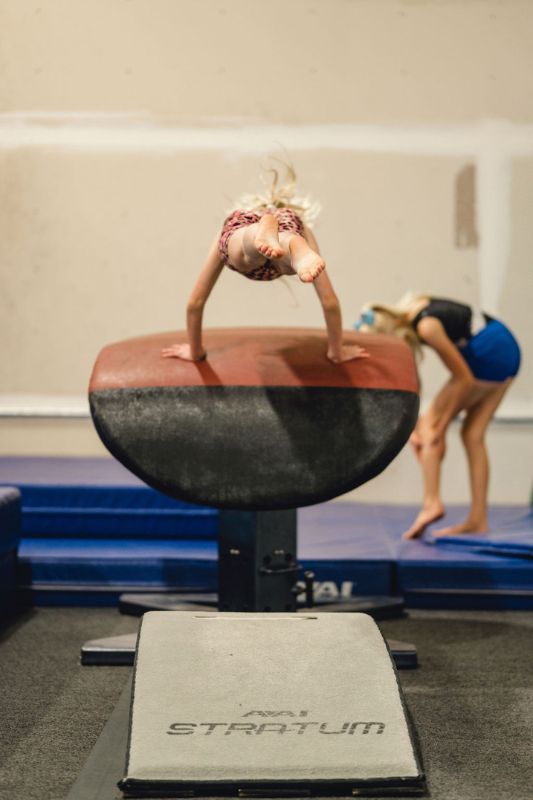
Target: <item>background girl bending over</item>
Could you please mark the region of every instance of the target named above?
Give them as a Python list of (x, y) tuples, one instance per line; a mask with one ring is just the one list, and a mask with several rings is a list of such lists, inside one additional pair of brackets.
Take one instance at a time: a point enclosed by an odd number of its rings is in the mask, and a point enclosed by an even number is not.
[(189, 343), (172, 345), (161, 352), (163, 357), (173, 357), (198, 362), (207, 356), (202, 343), (202, 322), (204, 305), (225, 266), (249, 279), (260, 281), (270, 281), (285, 275), (297, 275), (302, 282), (313, 284), (323, 309), (328, 337), (327, 357), (336, 364), (369, 355), (364, 349), (355, 345), (344, 345), (342, 338), (342, 322), (339, 302), (327, 273), (315, 238), (307, 223), (316, 207), (309, 202), (295, 197), (295, 172), (287, 166), (288, 180), (284, 185), (278, 186), (278, 174), (276, 170), (268, 197), (246, 196), (239, 201), (239, 207), (228, 216), (212, 244), (205, 263), (193, 289), (187, 307), (187, 327)]
[(466, 521), (437, 531), (437, 535), (484, 532), (488, 530), (487, 513), (487, 498), (489, 467), (485, 441), (486, 428), (519, 369), (520, 351), (514, 336), (503, 323), (462, 303), (423, 295), (410, 295), (394, 306), (374, 304), (365, 308), (355, 327), (359, 330), (393, 334), (405, 339), (420, 355), (422, 345), (432, 347), (450, 373), (448, 380), (419, 419), (410, 441), (423, 473), (423, 500), (422, 507), (413, 524), (404, 534), (404, 538), (419, 537), (428, 525), (444, 516), (445, 511), (440, 492), (440, 471), (445, 452), (445, 437), (450, 422), (462, 409), (466, 412), (460, 429), (468, 463), (471, 493), (471, 505)]

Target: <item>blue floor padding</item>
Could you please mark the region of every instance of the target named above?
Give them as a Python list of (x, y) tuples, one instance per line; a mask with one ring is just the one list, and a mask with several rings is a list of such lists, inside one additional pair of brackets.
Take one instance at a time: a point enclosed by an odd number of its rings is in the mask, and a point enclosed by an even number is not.
[[(147, 487), (112, 459), (24, 458), (0, 458), (0, 483), (21, 487), (23, 510), (23, 539), (20, 547), (19, 572), (21, 585), (31, 586), (37, 603), (112, 604), (123, 590), (215, 590), (217, 578), (217, 511), (171, 500)], [(315, 571), (319, 596), (362, 594), (404, 594), (407, 606), (442, 608), (533, 608), (533, 516), (526, 507), (494, 507), (490, 513), (491, 534), (483, 536), (435, 540), (430, 529), (422, 540), (402, 541), (401, 534), (415, 517), (417, 506), (373, 505), (333, 502), (302, 509), (298, 511), (298, 557), (303, 568)], [(445, 520), (434, 527), (451, 524), (465, 517), (465, 507), (452, 507)]]
[(185, 589), (211, 591), (216, 590), (217, 543), (213, 541), (178, 541), (152, 540), (148, 542), (116, 540), (76, 540), (67, 542), (55, 539), (37, 539), (23, 541), (19, 554), (21, 563), (31, 568), (31, 582), (40, 588), (85, 587), (100, 591), (108, 589), (112, 592), (131, 590)]
[(514, 558), (526, 558), (533, 559), (533, 535), (528, 535), (528, 531), (533, 532), (533, 512), (508, 516), (495, 509), (492, 513), (492, 531), (486, 535), (463, 535), (434, 537), (433, 541), (436, 546), (451, 551), (474, 553)]
[(395, 541), (388, 536), (379, 515), (379, 509), (373, 506), (336, 502), (304, 508), (298, 511), (298, 558), (304, 569), (310, 569), (315, 573), (318, 583), (315, 591), (318, 596), (351, 595), (388, 595), (397, 593), (395, 570)]
[[(504, 541), (523, 550), (533, 549), (533, 515), (522, 507), (491, 507), (489, 514), (490, 533), (477, 536), (468, 536), (464, 543), (456, 541), (461, 537), (433, 537), (430, 529), (422, 540), (399, 542), (397, 562), (398, 580), (408, 606), (426, 608), (533, 609), (533, 560), (512, 553), (502, 546)], [(446, 525), (457, 523), (466, 516), (466, 507), (452, 507), (446, 518)], [(434, 528), (442, 527), (444, 522), (440, 521)]]

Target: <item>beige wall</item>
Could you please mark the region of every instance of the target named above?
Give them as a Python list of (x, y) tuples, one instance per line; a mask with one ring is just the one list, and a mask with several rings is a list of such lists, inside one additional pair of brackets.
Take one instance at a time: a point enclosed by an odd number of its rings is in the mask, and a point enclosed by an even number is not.
[[(3, 32), (0, 71), (0, 335), (11, 353), (0, 365), (0, 453), (97, 453), (102, 449), (87, 420), (19, 419), (25, 411), (66, 413), (72, 397), (82, 403), (94, 356), (107, 341), (183, 326), (183, 307), (210, 240), (235, 196), (258, 188), (258, 170), (266, 155), (286, 147), (300, 177), (301, 189), (319, 199), (323, 207), (316, 230), (349, 327), (365, 300), (393, 301), (408, 288), (482, 303), (510, 323), (524, 345), (525, 366), (503, 410), (504, 417), (533, 417), (532, 310), (533, 104), (533, 3), (447, 0), (271, 0), (268, 5), (251, 0), (0, 0), (0, 28)], [(292, 280), (259, 286), (226, 271), (208, 304), (207, 325), (322, 325), (321, 313), (312, 289)], [(494, 500), (517, 502), (528, 497), (532, 470), (533, 426), (500, 424), (490, 435), (495, 467)], [(355, 495), (365, 499), (415, 500), (420, 490), (415, 468), (405, 452), (383, 476)], [(446, 487), (450, 500), (467, 499), (462, 456), (455, 441), (449, 452)], [(422, 367), (425, 402), (445, 374), (431, 356)], [(459, 211), (474, 232), (474, 246), (458, 247), (456, 226)], [(474, 200), (457, 194), (457, 180), (466, 171), (473, 176)], [(509, 479), (510, 454), (520, 458), (521, 474)]]
[(109, 112), (148, 111), (160, 117), (183, 120), (239, 117), (291, 122), (450, 123), (492, 118), (531, 122), (533, 110), (533, 72), (531, 68), (531, 31), (533, 8), (528, 0), (269, 0), (267, 7), (261, 0), (1, 0), (0, 11), (3, 56), (1, 106), (4, 110), (103, 111)]
[[(257, 184), (257, 157), (241, 157), (236, 165), (219, 153), (117, 156), (106, 153), (65, 153), (33, 150), (5, 154), (2, 160), (11, 187), (3, 222), (3, 265), (7, 273), (8, 305), (2, 325), (10, 340), (24, 342), (16, 358), (0, 364), (1, 385), (13, 392), (83, 393), (97, 350), (111, 340), (183, 325), (184, 306), (198, 270), (231, 198)], [(463, 162), (459, 159), (323, 152), (316, 154), (294, 154), (295, 166), (324, 206), (315, 230), (342, 302), (348, 327), (357, 317), (360, 305), (368, 298), (393, 301), (407, 286), (429, 288), (475, 301), (477, 292), (476, 252), (454, 250), (451, 214), (454, 175)], [(205, 319), (207, 325), (322, 325), (322, 313), (313, 289), (294, 279), (264, 285), (245, 280), (226, 270), (208, 303)]]

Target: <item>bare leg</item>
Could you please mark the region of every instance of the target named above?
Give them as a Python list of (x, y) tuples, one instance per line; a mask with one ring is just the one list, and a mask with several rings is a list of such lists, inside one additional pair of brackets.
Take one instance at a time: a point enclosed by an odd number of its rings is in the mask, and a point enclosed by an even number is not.
[(237, 229), (230, 237), (228, 241), (228, 254), (231, 265), (237, 270), (244, 273), (264, 264), (269, 258), (257, 249), (255, 241), (259, 234), (261, 222), (257, 222), (250, 225)]
[(280, 235), (280, 241), (289, 256), (291, 268), (303, 282), (313, 282), (325, 268), (325, 262), (318, 253), (314, 251), (304, 237), (290, 232), (282, 232)]
[(267, 260), (275, 258), (277, 259), (287, 255), (278, 238), (278, 221), (272, 214), (264, 214), (258, 222), (238, 229), (230, 236), (228, 243), (229, 262), (239, 271), (245, 273), (264, 264)]
[(278, 236), (278, 221), (272, 214), (264, 214), (258, 224), (257, 230), (251, 235), (247, 227), (248, 237), (245, 232), (245, 247), (251, 245), (260, 253), (268, 259), (274, 258), (278, 258), (284, 255), (284, 250), (280, 243)]
[(467, 533), (483, 533), (488, 530), (487, 509), (487, 501), (489, 470), (488, 458), (485, 443), (485, 435), (487, 427), (510, 384), (512, 379), (493, 387), (489, 387), (480, 400), (468, 410), (462, 429), (461, 434), (467, 457), (471, 492), (471, 506), (466, 520), (458, 525), (450, 526), (436, 531), (434, 535), (453, 535)]
[(417, 448), (417, 456), (421, 467), (423, 478), (423, 497), (422, 508), (411, 526), (403, 535), (403, 539), (411, 539), (420, 537), (428, 526), (442, 517), (445, 511), (440, 494), (440, 480), (441, 466), (445, 453), (445, 441), (444, 436), (436, 436), (430, 419), (425, 416), (420, 419), (417, 428), (417, 432), (419, 436), (419, 444)]
[(319, 254), (314, 251), (304, 237), (284, 230), (278, 234), (278, 224), (274, 215), (264, 214), (260, 221), (236, 230), (228, 240), (228, 252), (230, 263), (239, 271), (245, 273), (263, 264), (270, 259), (275, 259), (281, 274), (297, 274), (303, 282), (312, 282), (325, 269), (325, 263)]
[(441, 466), (445, 453), (445, 431), (441, 430), (443, 414), (447, 419), (451, 408), (456, 414), (460, 408), (455, 409), (455, 397), (453, 380), (449, 380), (432, 401), (427, 411), (419, 420), (416, 428), (413, 446), (422, 470), (423, 480), (423, 497), (422, 508), (411, 526), (403, 535), (406, 540), (420, 537), (428, 526), (442, 517), (445, 511), (440, 494), (440, 482)]

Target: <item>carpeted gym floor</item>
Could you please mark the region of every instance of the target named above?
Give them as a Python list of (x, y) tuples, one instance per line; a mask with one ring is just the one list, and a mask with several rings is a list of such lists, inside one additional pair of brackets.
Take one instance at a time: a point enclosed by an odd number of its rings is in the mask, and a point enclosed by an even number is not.
[[(400, 672), (401, 681), (418, 734), (432, 800), (529, 800), (533, 795), (533, 761), (531, 749), (531, 731), (533, 727), (533, 615), (527, 612), (413, 611), (406, 618), (380, 622), (384, 635), (417, 643), (420, 665), (417, 670)], [(129, 668), (80, 667), (79, 646), (86, 639), (134, 631), (138, 620), (121, 616), (113, 609), (75, 608), (38, 608), (28, 613), (0, 636), (0, 667), (3, 723), (0, 727), (0, 800), (61, 800), (66, 796), (121, 692), (129, 673)]]

